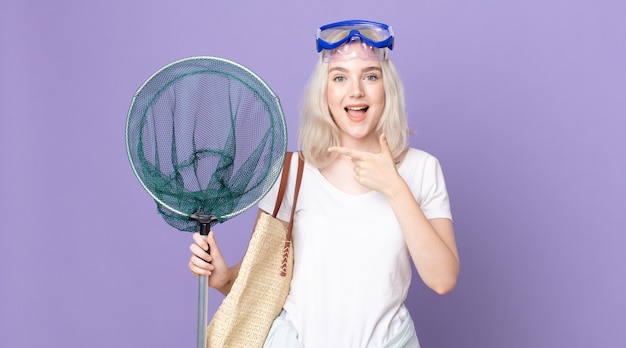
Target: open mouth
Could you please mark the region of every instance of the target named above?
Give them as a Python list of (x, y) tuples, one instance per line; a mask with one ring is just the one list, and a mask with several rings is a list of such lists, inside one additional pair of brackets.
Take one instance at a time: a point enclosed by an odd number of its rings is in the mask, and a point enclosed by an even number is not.
[(369, 107), (367, 106), (353, 106), (349, 107), (345, 107), (344, 109), (349, 115), (358, 116), (362, 115), (362, 114), (366, 113)]
[(368, 106), (351, 106), (343, 108), (347, 114), (348, 118), (354, 122), (358, 122), (363, 120), (369, 108)]

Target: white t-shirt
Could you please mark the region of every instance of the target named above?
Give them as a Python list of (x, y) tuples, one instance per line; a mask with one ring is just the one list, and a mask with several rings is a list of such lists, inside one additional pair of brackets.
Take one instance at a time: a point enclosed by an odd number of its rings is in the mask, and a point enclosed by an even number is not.
[[(290, 292), (284, 307), (299, 335), (299, 339), (306, 348), (380, 347), (398, 332), (401, 321), (409, 315), (404, 305), (411, 279), (411, 265), (410, 256), (401, 231), (389, 203), (381, 193), (374, 191), (356, 195), (345, 193), (327, 181), (317, 168), (306, 163), (294, 219), (293, 239), (294, 253), (294, 269)], [(406, 181), (427, 218), (451, 218), (449, 201), (442, 170), (436, 158), (421, 150), (409, 149), (406, 157), (397, 171)], [(277, 218), (289, 221), (292, 203), (297, 161), (294, 156), (290, 173), (290, 180)], [(278, 190), (278, 181), (275, 186), (258, 205), (262, 210), (272, 213)]]

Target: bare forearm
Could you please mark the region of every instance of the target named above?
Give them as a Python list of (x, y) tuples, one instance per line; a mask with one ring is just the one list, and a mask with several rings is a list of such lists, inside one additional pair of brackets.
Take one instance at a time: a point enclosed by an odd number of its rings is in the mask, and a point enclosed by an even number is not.
[(226, 296), (230, 291), (239, 273), (239, 268), (240, 270), (241, 263), (236, 263), (238, 264), (234, 265), (228, 269), (228, 280), (223, 284), (217, 287), (213, 287), (221, 293)]
[(457, 249), (455, 244), (452, 224), (449, 219), (438, 219), (428, 220), (422, 211), (405, 182), (400, 179), (386, 194), (402, 231), (411, 256), (418, 272), (425, 284), (439, 294), (444, 294), (452, 290), (456, 284), (460, 266)]

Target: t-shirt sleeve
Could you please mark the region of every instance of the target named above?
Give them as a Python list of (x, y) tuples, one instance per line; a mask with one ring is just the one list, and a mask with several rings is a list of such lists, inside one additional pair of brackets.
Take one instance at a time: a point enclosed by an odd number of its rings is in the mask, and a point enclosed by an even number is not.
[[(292, 203), (298, 163), (297, 153), (294, 153), (291, 162), (291, 166), (289, 174), (288, 183), (286, 188), (281, 206), (277, 215), (277, 218), (284, 221), (289, 221), (290, 217)], [(282, 174), (282, 170), (270, 191), (258, 202), (258, 208), (271, 215), (273, 212), (276, 202), (280, 185)]]
[(445, 218), (452, 219), (450, 204), (447, 190), (442, 168), (439, 162), (435, 157), (429, 156), (424, 163), (422, 179), (421, 177), (420, 193), (417, 199), (420, 206), (423, 212), (428, 219), (441, 218)]
[(269, 214), (273, 214), (273, 212), (275, 205), (279, 188), (282, 175), (282, 170), (276, 181), (268, 193), (259, 201), (258, 205), (259, 209), (260, 209)]

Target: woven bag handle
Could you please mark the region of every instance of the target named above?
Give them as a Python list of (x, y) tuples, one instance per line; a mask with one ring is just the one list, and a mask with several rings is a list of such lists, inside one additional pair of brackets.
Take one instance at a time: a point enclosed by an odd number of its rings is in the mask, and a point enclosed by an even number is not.
[(291, 242), (293, 223), (294, 225), (294, 216), (296, 205), (298, 198), (302, 179), (304, 167), (304, 161), (302, 155), (298, 153), (298, 168), (296, 180), (296, 185), (295, 185), (293, 202), (292, 206), (290, 219), (288, 228), (288, 232), (287, 241)]
[[(274, 210), (272, 215), (275, 219), (282, 203), (288, 180), (289, 173), (291, 164), (291, 160), (295, 152), (288, 152), (288, 156), (286, 156), (283, 167), (283, 171), (281, 177), (281, 181), (274, 209)], [(304, 166), (304, 161), (301, 155), (298, 152), (298, 168), (296, 180), (296, 184), (294, 193), (294, 197), (290, 220), (289, 225), (289, 234), (287, 240), (291, 240), (291, 229), (293, 225), (293, 218), (301, 184)]]
[[(281, 271), (280, 273), (283, 277), (287, 275), (287, 268), (292, 236), (292, 230), (294, 222), (294, 217), (296, 205), (299, 194), (304, 167), (304, 162), (302, 154), (298, 154), (298, 168), (294, 192), (294, 196), (287, 233), (283, 249), (283, 258), (281, 264)], [(281, 181), (275, 206), (274, 211), (272, 215), (275, 219), (282, 203), (285, 189), (286, 190), (292, 158), (294, 154), (293, 152), (289, 152), (285, 160), (283, 167), (283, 172), (281, 177)]]
[(288, 176), (290, 169), (290, 165), (293, 152), (288, 152), (286, 157), (284, 161), (282, 175), (276, 202), (272, 216), (273, 216), (275, 219), (282, 203), (284, 192), (286, 188), (288, 180)]

